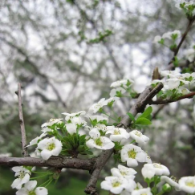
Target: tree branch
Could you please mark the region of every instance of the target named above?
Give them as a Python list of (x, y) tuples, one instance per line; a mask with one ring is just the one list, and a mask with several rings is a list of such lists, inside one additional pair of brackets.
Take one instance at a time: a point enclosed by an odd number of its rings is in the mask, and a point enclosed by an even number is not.
[(46, 161), (40, 158), (26, 157), (0, 157), (0, 165), (11, 166), (29, 166), (46, 167), (65, 168), (71, 168), (87, 170), (91, 171), (93, 169), (95, 161), (95, 159), (81, 159), (62, 157), (54, 157), (54, 156), (52, 157)]
[[(130, 110), (129, 112), (135, 116), (137, 115), (137, 113), (145, 111), (144, 110), (146, 105), (149, 104), (149, 103), (154, 96), (163, 88), (163, 84), (161, 83), (160, 83), (154, 88), (153, 88), (150, 86), (145, 89), (139, 96), (136, 103), (135, 104)], [(120, 124), (118, 125), (122, 127), (122, 126), (126, 128), (131, 124), (131, 121), (129, 117), (127, 116), (125, 116), (122, 120)]]
[(182, 36), (182, 37), (177, 47), (174, 51), (174, 55), (172, 59), (169, 63), (170, 66), (169, 69), (173, 69), (174, 67), (172, 63), (177, 55), (183, 43), (187, 36), (187, 35), (189, 32), (195, 20), (195, 18), (194, 16), (191, 20), (190, 19), (187, 27), (183, 35)]
[(193, 98), (191, 97), (195, 96), (195, 92), (194, 92), (187, 94), (178, 98), (174, 100), (167, 99), (163, 100), (159, 100), (153, 101), (151, 100), (149, 103), (150, 105), (155, 104), (166, 104), (178, 101), (184, 99), (189, 98)]
[(28, 155), (27, 151), (25, 147), (26, 147), (26, 135), (24, 121), (23, 115), (22, 104), (21, 89), (21, 85), (22, 84), (18, 83), (18, 92), (16, 93), (18, 96), (18, 105), (19, 119), (21, 131), (21, 139), (22, 149), (22, 153), (24, 157), (27, 156), (28, 156)]

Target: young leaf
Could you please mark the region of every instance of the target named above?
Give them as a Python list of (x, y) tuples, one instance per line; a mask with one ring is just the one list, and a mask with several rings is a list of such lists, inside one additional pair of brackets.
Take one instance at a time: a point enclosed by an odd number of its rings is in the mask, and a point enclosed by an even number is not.
[(146, 118), (150, 119), (151, 118), (152, 108), (150, 105), (137, 119), (142, 118)]
[(134, 114), (128, 113), (127, 114), (132, 121), (135, 121), (135, 117), (132, 115)]
[(140, 117), (135, 121), (136, 126), (137, 125), (150, 125), (151, 123), (151, 121), (146, 118)]

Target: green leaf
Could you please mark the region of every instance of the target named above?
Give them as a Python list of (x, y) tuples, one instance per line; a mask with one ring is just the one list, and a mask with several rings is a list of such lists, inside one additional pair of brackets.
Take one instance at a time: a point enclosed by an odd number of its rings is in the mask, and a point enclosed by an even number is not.
[(132, 121), (135, 121), (135, 118), (133, 114), (129, 113), (127, 113), (127, 114)]
[(146, 118), (150, 119), (151, 118), (152, 108), (150, 105), (137, 119), (142, 118)]
[(151, 121), (149, 119), (145, 118), (141, 118), (143, 117), (139, 118), (135, 121), (136, 126), (137, 125), (150, 125), (151, 123)]

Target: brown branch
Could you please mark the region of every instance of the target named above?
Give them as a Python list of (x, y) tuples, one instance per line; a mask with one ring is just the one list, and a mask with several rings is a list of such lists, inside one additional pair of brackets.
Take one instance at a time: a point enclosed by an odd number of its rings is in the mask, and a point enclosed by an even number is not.
[(174, 59), (177, 55), (183, 43), (187, 36), (187, 35), (189, 32), (195, 20), (195, 18), (194, 16), (191, 20), (190, 19), (187, 27), (183, 35), (182, 36), (182, 37), (177, 47), (174, 51), (174, 55), (172, 59), (169, 63), (170, 66), (169, 69), (173, 69), (174, 67), (172, 63), (174, 60)]
[(93, 169), (95, 161), (95, 159), (78, 159), (74, 158), (58, 157), (52, 157), (46, 161), (40, 158), (26, 157), (0, 157), (0, 165), (11, 166), (29, 166), (46, 167), (65, 168), (71, 168), (78, 169), (89, 170), (89, 171)]
[(96, 184), (99, 177), (101, 171), (111, 156), (113, 152), (113, 149), (109, 149), (111, 150), (106, 150), (102, 152), (102, 154), (98, 157), (96, 161), (95, 168), (92, 173), (91, 176), (91, 177), (85, 190), (85, 193), (94, 195), (98, 195), (96, 187)]
[(163, 100), (159, 100), (153, 101), (151, 100), (149, 103), (150, 105), (155, 104), (166, 104), (178, 101), (184, 99), (189, 98), (193, 98), (191, 97), (195, 96), (195, 92), (194, 92), (187, 94), (178, 98), (174, 100), (167, 99)]
[[(144, 111), (145, 107), (158, 92), (163, 88), (163, 84), (161, 83), (160, 83), (154, 88), (153, 88), (150, 86), (145, 89), (139, 96), (136, 103), (135, 104), (130, 110), (129, 112), (135, 116), (136, 116), (137, 113), (142, 112)], [(131, 124), (131, 121), (129, 117), (127, 116), (125, 116), (122, 120), (120, 126), (122, 126), (126, 128)]]
[[(109, 150), (103, 151), (101, 155), (97, 158), (95, 166), (95, 168), (92, 173), (91, 177), (85, 190), (86, 193), (88, 194), (97, 195), (96, 184), (101, 171), (104, 166), (111, 156), (113, 152), (113, 148)], [(140, 95), (135, 104), (130, 110), (129, 112), (136, 116), (137, 113), (142, 112), (143, 112), (146, 106), (153, 97), (163, 88), (163, 84), (161, 83), (160, 83), (154, 88), (150, 87), (152, 86), (146, 88)], [(127, 116), (125, 116), (122, 120), (118, 127), (127, 127), (130, 125), (131, 121), (131, 119)]]
[(27, 151), (25, 147), (26, 147), (26, 135), (24, 121), (22, 106), (22, 102), (21, 91), (21, 85), (22, 84), (18, 83), (18, 92), (16, 93), (18, 96), (18, 105), (19, 119), (21, 131), (21, 136), (22, 152), (23, 156), (28, 156), (28, 155)]
[(180, 48), (186, 38), (187, 35), (190, 30), (191, 26), (192, 26), (194, 21), (195, 21), (195, 17), (191, 20), (189, 20), (189, 22), (185, 32), (184, 33), (176, 49), (174, 52), (174, 58), (178, 53)]

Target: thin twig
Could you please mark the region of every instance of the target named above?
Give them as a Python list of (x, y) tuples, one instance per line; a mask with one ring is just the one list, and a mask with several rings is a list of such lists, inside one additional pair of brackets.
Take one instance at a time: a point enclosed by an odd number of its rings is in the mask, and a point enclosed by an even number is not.
[(164, 99), (166, 100), (160, 100), (152, 101), (152, 99), (149, 103), (150, 105), (155, 104), (166, 104), (178, 101), (184, 99), (189, 98), (193, 98), (194, 95), (195, 97), (195, 92), (194, 92), (187, 94), (178, 98), (174, 100)]
[(22, 104), (21, 89), (21, 85), (22, 84), (18, 83), (18, 93), (17, 91), (18, 99), (18, 103), (19, 119), (21, 131), (21, 136), (22, 152), (23, 156), (26, 156), (24, 157), (28, 156), (28, 155), (27, 151), (25, 147), (26, 147), (26, 135), (24, 121), (23, 115)]
[(182, 37), (177, 47), (174, 52), (174, 55), (172, 59), (169, 63), (170, 66), (169, 69), (175, 68), (174, 67), (172, 63), (177, 55), (183, 43), (187, 36), (187, 35), (189, 32), (195, 20), (195, 16), (193, 19), (189, 20), (188, 26), (187, 27), (183, 35), (182, 36)]

